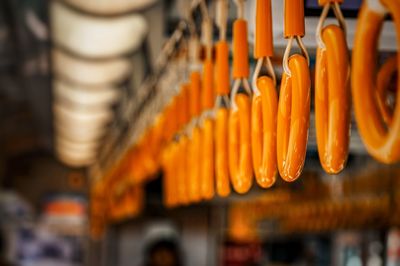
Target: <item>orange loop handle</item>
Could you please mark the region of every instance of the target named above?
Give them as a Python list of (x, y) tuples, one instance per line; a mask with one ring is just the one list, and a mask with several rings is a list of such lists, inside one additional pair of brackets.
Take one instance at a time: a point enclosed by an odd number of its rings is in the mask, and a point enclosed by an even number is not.
[(228, 132), (228, 121), (229, 113), (227, 108), (219, 108), (216, 110), (215, 125), (215, 163), (216, 185), (216, 189), (219, 196), (224, 197), (228, 196), (231, 191), (230, 187), (229, 172), (228, 141), (227, 137), (229, 133)]
[(201, 190), (202, 198), (208, 200), (212, 198), (215, 194), (214, 181), (214, 139), (213, 134), (214, 122), (209, 118), (205, 118), (202, 124), (201, 133), (201, 151), (202, 155), (200, 163), (201, 163)]
[(290, 182), (296, 180), (300, 175), (304, 164), (306, 153), (308, 134), (310, 107), (310, 76), (306, 57), (296, 54), (289, 58), (289, 66), (291, 73), (291, 77), (284, 73), (282, 79), (278, 108), (277, 127), (277, 155), (278, 169), (281, 176), (284, 180)]
[(219, 41), (216, 45), (216, 55), (215, 84), (217, 95), (227, 95), (229, 94), (230, 84), (229, 61), (229, 47), (227, 42), (225, 41)]
[(176, 187), (176, 171), (175, 166), (176, 158), (176, 144), (172, 143), (164, 149), (163, 156), (162, 155), (163, 160), (162, 165), (163, 163), (163, 169), (164, 173), (163, 176), (164, 198), (164, 204), (169, 208), (173, 207), (178, 203)]
[[(379, 12), (372, 10), (368, 7), (368, 2), (364, 2), (359, 13), (352, 60), (352, 91), (353, 101), (356, 119), (359, 132), (368, 152), (376, 159), (381, 162), (389, 164), (398, 162), (400, 159), (400, 104), (396, 105), (392, 122), (390, 125), (385, 125), (376, 99), (377, 92), (376, 83), (376, 69), (378, 41), (383, 22), (386, 15), (385, 12)], [(382, 4), (388, 9), (396, 23), (396, 34), (400, 37), (400, 8), (399, 1), (387, 0), (381, 0)], [(400, 103), (400, 83), (397, 83), (397, 89), (396, 102)], [(400, 66), (400, 56), (397, 59), (397, 65)], [(400, 71), (398, 66), (398, 76)], [(399, 50), (399, 42), (397, 46)]]
[(315, 83), (315, 104), (316, 132), (318, 151), (321, 164), (324, 170), (330, 174), (336, 174), (343, 170), (347, 159), (350, 133), (350, 110), (349, 67), (349, 60), (345, 35), (342, 29), (335, 25), (329, 25), (323, 29), (322, 38), (326, 48), (318, 48), (317, 53)]
[(212, 108), (214, 105), (214, 99), (215, 95), (214, 94), (214, 85), (213, 74), (214, 70), (213, 67), (213, 63), (211, 59), (206, 59), (204, 63), (203, 69), (202, 100), (202, 106), (203, 110), (207, 110)]
[(178, 147), (177, 163), (178, 165), (177, 169), (178, 185), (177, 183), (180, 202), (182, 204), (188, 204), (189, 202), (188, 187), (189, 181), (188, 183), (187, 155), (188, 139), (186, 135), (181, 135), (178, 144), (177, 143)]
[(196, 117), (200, 115), (201, 111), (201, 97), (200, 99), (201, 91), (201, 77), (199, 72), (195, 71), (191, 73), (190, 78), (190, 113), (191, 117)]
[(228, 123), (229, 132), (228, 136), (229, 168), (232, 184), (235, 191), (241, 194), (246, 193), (252, 187), (253, 178), (251, 152), (250, 127), (251, 107), (249, 95), (240, 93), (236, 95), (235, 100), (238, 107), (237, 109), (231, 109)]
[(247, 78), (249, 75), (248, 48), (247, 35), (247, 22), (242, 19), (237, 19), (233, 25), (233, 78), (236, 79)]
[(301, 36), (301, 37), (305, 35), (304, 9), (304, 0), (285, 0), (284, 9), (284, 34), (285, 38), (288, 38), (297, 36)]
[(276, 153), (276, 137), (277, 123), (278, 97), (275, 89), (274, 82), (270, 77), (262, 76), (257, 79), (257, 86), (260, 93), (261, 94), (253, 95), (251, 115), (251, 135), (252, 149), (253, 167), (257, 182), (261, 187), (266, 188), (270, 187), (275, 183), (277, 170)]
[(388, 105), (386, 101), (387, 95), (387, 91), (390, 86), (392, 79), (393, 75), (397, 73), (398, 69), (397, 56), (392, 56), (385, 62), (379, 70), (377, 77), (377, 94), (378, 106), (380, 110), (381, 115), (384, 121), (387, 125), (391, 125), (393, 120), (393, 112), (392, 108)]
[(256, 13), (256, 25), (254, 55), (256, 59), (265, 57), (269, 57), (273, 55), (273, 46), (272, 23), (271, 0), (257, 0)]
[(200, 166), (202, 158), (201, 155), (202, 148), (201, 143), (201, 132), (199, 127), (194, 127), (192, 133), (191, 140), (188, 147), (189, 156), (187, 156), (189, 160), (189, 164), (188, 173), (190, 181), (188, 187), (189, 192), (189, 197), (190, 201), (195, 202), (200, 201), (202, 196), (201, 193), (201, 179), (200, 172), (201, 168)]

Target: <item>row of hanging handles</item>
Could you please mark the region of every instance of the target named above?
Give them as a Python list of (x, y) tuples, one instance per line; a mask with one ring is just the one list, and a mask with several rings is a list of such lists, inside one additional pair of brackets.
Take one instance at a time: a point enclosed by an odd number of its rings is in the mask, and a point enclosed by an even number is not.
[[(212, 198), (216, 192), (223, 197), (229, 195), (232, 187), (238, 194), (246, 193), (252, 186), (254, 177), (261, 188), (271, 187), (276, 181), (277, 172), (287, 182), (295, 181), (301, 174), (306, 156), (310, 111), (310, 86), (309, 57), (302, 40), (305, 33), (304, 14), (304, 4), (302, 0), (285, 0), (284, 36), (288, 41), (283, 60), (283, 74), (278, 98), (276, 77), (271, 62), (273, 51), (271, 0), (257, 0), (254, 57), (257, 61), (251, 86), (249, 82), (249, 70), (247, 32), (247, 24), (244, 18), (244, 1), (235, 1), (237, 8), (237, 18), (233, 25), (233, 87), (230, 91), (229, 64), (229, 48), (226, 38), (227, 16), (227, 1), (219, 0), (217, 4), (217, 24), (220, 33), (219, 40), (216, 44), (215, 73), (212, 56), (212, 22), (203, 3), (202, 9), (206, 48), (202, 77), (198, 69), (192, 70), (189, 83), (184, 85), (169, 107), (169, 118), (179, 120), (176, 129), (181, 133), (165, 149), (163, 155), (165, 202), (168, 207)], [(400, 4), (398, 0), (365, 1), (360, 11), (353, 53), (351, 73), (346, 36), (346, 24), (339, 6), (344, 0), (318, 0), (323, 9), (316, 33), (317, 49), (315, 84), (315, 124), (319, 157), (323, 169), (330, 174), (336, 174), (343, 170), (347, 160), (350, 136), (351, 108), (350, 73), (352, 77), (352, 91), (355, 114), (360, 135), (369, 153), (382, 163), (394, 163), (400, 161), (400, 108), (391, 108), (386, 102), (387, 88), (393, 74), (398, 70), (399, 60), (396, 56), (388, 60), (376, 76), (377, 47), (379, 32), (386, 14), (390, 11), (395, 22), (400, 19)], [(338, 25), (323, 25), (331, 7), (338, 21)], [(292, 54), (292, 46), (296, 41), (301, 52)], [(400, 37), (400, 25), (395, 28)]]

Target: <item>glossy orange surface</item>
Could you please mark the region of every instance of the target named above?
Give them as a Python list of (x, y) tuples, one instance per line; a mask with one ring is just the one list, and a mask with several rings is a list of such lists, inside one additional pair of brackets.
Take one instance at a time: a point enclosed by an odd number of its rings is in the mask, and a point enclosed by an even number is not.
[(273, 55), (272, 21), (271, 4), (271, 0), (257, 0), (256, 13), (256, 29), (255, 36), (254, 57), (256, 58), (269, 57)]
[(193, 129), (191, 138), (188, 147), (188, 152), (187, 156), (189, 160), (189, 164), (188, 175), (189, 179), (188, 192), (190, 201), (194, 202), (198, 202), (201, 198), (201, 172), (200, 174), (201, 166), (200, 168), (201, 162), (201, 133), (199, 127), (194, 127)]
[(225, 41), (220, 41), (216, 43), (216, 52), (215, 75), (215, 83), (216, 93), (219, 95), (225, 95), (229, 94), (230, 86), (229, 60), (229, 47), (227, 42)]
[(215, 194), (214, 181), (215, 180), (214, 165), (214, 121), (209, 118), (205, 118), (202, 124), (201, 133), (201, 158), (200, 162), (202, 166), (200, 171), (201, 175), (201, 190), (202, 198), (208, 200), (212, 198)]
[(281, 176), (284, 180), (290, 182), (296, 180), (300, 175), (302, 171), (305, 159), (307, 145), (310, 110), (310, 75), (306, 59), (301, 55), (296, 54), (289, 58), (289, 66), (292, 76), (290, 77), (285, 73), (283, 74), (278, 107), (277, 126), (277, 155), (278, 169)]
[(253, 178), (251, 150), (250, 128), (251, 112), (251, 102), (249, 96), (239, 93), (234, 100), (238, 106), (237, 110), (232, 109), (229, 116), (228, 127), (229, 131), (228, 138), (229, 164), (230, 175), (232, 184), (235, 191), (241, 194), (246, 193), (251, 187), (253, 182)]
[(305, 32), (304, 11), (304, 0), (285, 0), (284, 9), (284, 34), (285, 38), (287, 38), (297, 36), (304, 36)]
[[(376, 159), (381, 162), (389, 164), (400, 161), (400, 108), (398, 104), (395, 108), (392, 123), (388, 125), (384, 123), (383, 118), (378, 106), (376, 82), (377, 75), (376, 70), (378, 42), (380, 33), (385, 15), (376, 12), (369, 9), (366, 3), (364, 3), (359, 13), (352, 59), (352, 92), (354, 109), (359, 133), (368, 152)], [(397, 36), (400, 36), (400, 1), (396, 1), (382, 0), (382, 2), (390, 12), (395, 22)], [(397, 93), (396, 102), (400, 102), (400, 93)], [(400, 66), (400, 60), (398, 56), (396, 65)]]
[(230, 187), (229, 170), (228, 144), (228, 122), (229, 112), (227, 108), (219, 108), (216, 110), (215, 127), (215, 163), (216, 185), (216, 189), (219, 196), (224, 197), (228, 196), (231, 191)]
[(335, 25), (329, 25), (323, 29), (322, 38), (325, 44), (326, 48), (318, 48), (317, 52), (315, 84), (315, 121), (318, 150), (320, 161), (323, 168), (328, 174), (336, 174), (343, 170), (347, 159), (350, 134), (350, 116), (351, 106), (349, 82), (349, 76), (350, 72), (348, 51), (344, 33), (341, 28)]
[(277, 120), (278, 98), (276, 90), (272, 79), (266, 76), (258, 77), (257, 86), (260, 93), (259, 95), (254, 95), (252, 100), (251, 121), (251, 133), (252, 151), (253, 167), (257, 182), (261, 187), (266, 188), (272, 186), (276, 179), (277, 168), (276, 155), (276, 142)]
[(247, 22), (242, 19), (236, 19), (233, 25), (233, 55), (234, 53), (233, 62), (233, 78), (237, 79), (249, 77), (249, 72), (248, 49), (248, 43), (247, 39), (248, 37), (247, 26)]
[(388, 105), (387, 100), (387, 96), (388, 90), (391, 84), (393, 76), (397, 74), (398, 68), (398, 61), (397, 56), (392, 56), (387, 60), (379, 70), (377, 78), (377, 94), (378, 106), (380, 110), (382, 117), (384, 121), (387, 125), (391, 125), (393, 118), (393, 112), (392, 107)]

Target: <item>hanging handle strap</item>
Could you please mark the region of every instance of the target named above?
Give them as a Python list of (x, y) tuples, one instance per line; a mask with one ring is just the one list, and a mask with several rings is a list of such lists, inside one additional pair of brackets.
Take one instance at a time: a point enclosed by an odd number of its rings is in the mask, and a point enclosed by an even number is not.
[(216, 76), (215, 83), (218, 96), (219, 95), (225, 95), (229, 94), (230, 85), (229, 61), (229, 47), (226, 41), (226, 31), (228, 15), (228, 0), (218, 0), (216, 8), (216, 23), (219, 29), (219, 41), (216, 45), (216, 70)]
[(219, 95), (225, 95), (229, 94), (230, 81), (229, 80), (229, 49), (228, 45), (226, 41), (219, 41), (216, 45), (216, 70), (215, 68), (216, 77), (215, 81), (217, 93)]
[(243, 19), (238, 19), (234, 22), (233, 29), (233, 79), (239, 79), (248, 78), (249, 74), (248, 50), (247, 33), (247, 22)]
[(254, 57), (257, 59), (265, 57), (269, 57), (273, 55), (273, 44), (272, 25), (271, 4), (271, 0), (258, 0), (256, 8), (256, 25), (255, 40)]
[(305, 34), (304, 10), (304, 0), (285, 0), (284, 11), (284, 37), (289, 38), (298, 36), (303, 37)]

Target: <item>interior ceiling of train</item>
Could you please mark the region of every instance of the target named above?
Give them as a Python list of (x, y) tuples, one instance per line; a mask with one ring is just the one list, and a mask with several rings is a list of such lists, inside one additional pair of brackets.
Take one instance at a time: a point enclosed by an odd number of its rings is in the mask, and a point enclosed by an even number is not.
[[(72, 169), (57, 160), (55, 154), (54, 114), (52, 103), (55, 95), (52, 90), (53, 80), (52, 64), (50, 59), (54, 46), (49, 13), (51, 8), (49, 3), (58, 1), (25, 0), (21, 1), (4, 0), (0, 2), (0, 168), (1, 176), (6, 178), (1, 182), (7, 186), (15, 186), (20, 182), (17, 177), (26, 177), (37, 171), (42, 172), (49, 167), (53, 169), (52, 174), (67, 177)], [(124, 96), (112, 106), (115, 116), (104, 139), (108, 140), (114, 138), (114, 145), (118, 145), (118, 141), (129, 126), (129, 122), (134, 118), (130, 117), (126, 118), (121, 111), (131, 101), (146, 75), (150, 73), (165, 40), (175, 27), (180, 17), (186, 16), (185, 11), (190, 1), (183, 0), (169, 1), (146, 1), (152, 3), (148, 6), (142, 7), (136, 11), (146, 19), (152, 30), (148, 32), (145, 41), (131, 54), (134, 67), (131, 71), (129, 81), (123, 84), (121, 89)], [(355, 154), (366, 154), (357, 133), (353, 122), (352, 129), (351, 151)], [(277, 22), (275, 26), (274, 34), (276, 38), (278, 55), (284, 44), (284, 40), (278, 36), (282, 33), (282, 23)], [(310, 154), (315, 156), (315, 134), (310, 126)], [(349, 21), (349, 32), (354, 32), (352, 21)], [(235, 17), (234, 11), (231, 7), (229, 17)], [(73, 5), (67, 7), (73, 10), (77, 9)], [(314, 45), (308, 42), (306, 37), (305, 43), (310, 46)], [(391, 38), (390, 34), (382, 38)], [(385, 42), (383, 45), (397, 42)], [(100, 152), (105, 147), (98, 147)], [(280, 1), (273, 1), (274, 5)], [(278, 56), (276, 62), (281, 61)], [(280, 10), (280, 7), (272, 10)], [(39, 164), (41, 170), (37, 170)], [(312, 40), (313, 35), (309, 34)]]

